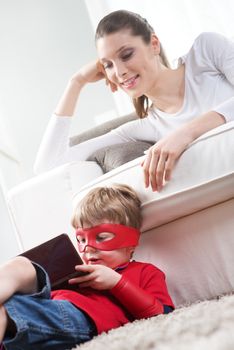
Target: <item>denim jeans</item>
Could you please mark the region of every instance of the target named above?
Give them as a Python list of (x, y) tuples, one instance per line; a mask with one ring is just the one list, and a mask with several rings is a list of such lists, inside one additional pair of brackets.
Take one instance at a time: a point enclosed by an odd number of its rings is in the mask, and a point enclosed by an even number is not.
[(3, 344), (7, 350), (21, 350), (34, 349), (38, 350), (45, 349), (52, 349), (61, 350), (70, 349), (74, 347), (78, 344), (82, 343), (91, 339), (97, 334), (93, 321), (83, 312), (67, 301), (63, 300), (50, 300), (50, 286), (49, 279), (45, 271), (39, 266), (35, 264), (39, 285), (39, 292), (31, 295), (14, 294), (4, 305), (11, 320), (15, 323), (16, 329), (16, 333), (13, 337), (6, 333)]

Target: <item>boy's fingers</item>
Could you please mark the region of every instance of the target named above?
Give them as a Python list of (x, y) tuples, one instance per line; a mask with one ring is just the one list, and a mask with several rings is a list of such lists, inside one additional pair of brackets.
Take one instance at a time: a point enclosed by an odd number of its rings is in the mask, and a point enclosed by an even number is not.
[(75, 266), (75, 270), (79, 271), (90, 272), (94, 271), (94, 269), (92, 265), (88, 265), (82, 264), (84, 265), (77, 265)]
[(73, 284), (74, 283), (81, 283), (85, 282), (90, 281), (95, 278), (94, 277), (91, 273), (88, 273), (88, 274), (81, 276), (73, 278), (69, 280), (69, 283)]

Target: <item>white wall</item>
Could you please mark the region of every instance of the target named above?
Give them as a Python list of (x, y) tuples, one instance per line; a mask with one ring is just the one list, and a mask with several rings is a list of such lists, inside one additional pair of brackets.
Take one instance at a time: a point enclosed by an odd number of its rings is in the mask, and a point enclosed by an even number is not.
[(0, 187), (0, 239), (1, 245), (0, 254), (0, 263), (1, 263), (14, 256), (20, 253), (20, 247), (17, 240), (15, 230), (11, 222), (7, 207), (5, 201), (3, 192), (1, 186)]
[[(38, 146), (48, 121), (69, 78), (80, 66), (96, 57), (96, 52), (94, 42), (94, 35), (84, 1), (79, 0), (0, 0), (0, 109), (0, 126), (4, 122), (7, 133), (8, 143), (19, 159), (18, 170), (8, 176), (12, 168), (2, 164), (0, 156), (0, 168), (8, 188), (32, 176), (33, 174), (32, 168)], [(111, 94), (103, 82), (86, 87), (82, 93), (78, 106), (79, 114), (75, 117), (73, 134), (93, 126), (94, 116), (115, 110), (114, 102)]]

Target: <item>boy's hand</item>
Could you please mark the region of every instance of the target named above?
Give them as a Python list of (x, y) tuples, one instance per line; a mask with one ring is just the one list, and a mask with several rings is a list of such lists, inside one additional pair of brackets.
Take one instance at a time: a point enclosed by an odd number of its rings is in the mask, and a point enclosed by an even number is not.
[(86, 275), (75, 278), (69, 280), (69, 284), (79, 284), (79, 287), (90, 287), (94, 289), (101, 290), (107, 290), (112, 288), (118, 283), (121, 278), (121, 275), (115, 271), (108, 267), (103, 265), (78, 265), (74, 268), (78, 271), (86, 272), (88, 274)]

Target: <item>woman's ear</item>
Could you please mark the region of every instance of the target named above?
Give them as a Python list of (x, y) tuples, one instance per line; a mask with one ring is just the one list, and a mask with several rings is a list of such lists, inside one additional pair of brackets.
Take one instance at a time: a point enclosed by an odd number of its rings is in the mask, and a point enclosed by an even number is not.
[(155, 55), (159, 55), (160, 53), (160, 42), (158, 38), (155, 33), (152, 33), (151, 38), (151, 42), (154, 52)]

